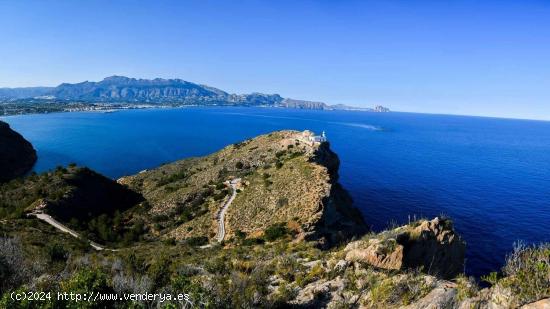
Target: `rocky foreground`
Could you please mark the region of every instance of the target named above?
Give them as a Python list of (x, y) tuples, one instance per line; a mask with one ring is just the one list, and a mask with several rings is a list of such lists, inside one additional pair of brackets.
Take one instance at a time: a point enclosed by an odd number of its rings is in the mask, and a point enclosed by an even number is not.
[[(195, 307), (218, 308), (548, 308), (550, 294), (550, 247), (546, 245), (535, 247), (518, 246), (510, 255), (504, 268), (481, 278), (489, 287), (481, 289), (475, 279), (463, 275), (466, 244), (455, 231), (449, 218), (423, 219), (379, 233), (370, 232), (350, 197), (338, 182), (339, 159), (327, 142), (314, 142), (312, 132), (278, 131), (234, 144), (208, 156), (188, 159), (168, 164), (114, 181), (86, 168), (73, 165), (11, 181), (0, 186), (0, 308), (76, 308), (82, 305), (71, 301), (54, 299), (31, 302), (14, 301), (10, 296), (12, 292), (77, 293), (187, 293)], [(183, 308), (186, 302), (152, 300), (146, 301), (96, 301), (85, 304), (97, 308)], [(29, 213), (44, 213), (77, 233), (78, 238), (60, 231)], [(225, 233), (222, 243), (217, 238), (221, 207), (232, 198), (225, 215)], [(90, 245), (90, 240), (113, 250), (96, 251)]]

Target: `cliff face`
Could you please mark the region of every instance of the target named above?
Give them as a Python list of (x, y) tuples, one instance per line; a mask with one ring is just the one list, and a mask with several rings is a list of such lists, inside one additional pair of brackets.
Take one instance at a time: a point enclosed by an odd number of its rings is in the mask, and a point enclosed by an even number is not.
[(331, 151), (328, 143), (310, 143), (308, 133), (293, 131), (282, 131), (264, 135), (229, 146), (207, 157), (184, 160), (133, 176), (124, 178), (119, 181), (142, 193), (152, 206), (150, 216), (164, 216), (168, 219), (160, 223), (159, 234), (167, 234), (178, 239), (200, 236), (214, 237), (218, 226), (217, 215), (224, 202), (228, 200), (231, 193), (223, 181), (237, 178), (241, 179), (236, 196), (228, 208), (225, 220), (225, 227), (228, 239), (242, 233), (252, 237), (260, 236), (271, 226), (281, 224), (302, 237), (320, 239), (324, 241), (335, 241), (357, 234), (364, 233), (367, 229), (360, 212), (351, 205), (351, 199), (337, 182), (339, 161), (335, 153)]
[(37, 158), (36, 153), (30, 142), (26, 140), (18, 133), (12, 130), (7, 123), (0, 121), (0, 182), (6, 181), (23, 175), (30, 170), (36, 161)]

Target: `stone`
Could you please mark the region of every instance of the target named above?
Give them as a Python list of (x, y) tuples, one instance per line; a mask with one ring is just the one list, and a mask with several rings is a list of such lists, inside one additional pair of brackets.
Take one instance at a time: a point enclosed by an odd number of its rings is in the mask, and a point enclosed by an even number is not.
[(368, 246), (364, 249), (354, 249), (347, 252), (345, 260), (351, 262), (363, 262), (374, 266), (380, 268), (394, 270), (398, 270), (402, 268), (403, 256), (403, 246), (396, 243), (395, 239), (392, 240), (382, 241), (375, 239), (371, 239)]

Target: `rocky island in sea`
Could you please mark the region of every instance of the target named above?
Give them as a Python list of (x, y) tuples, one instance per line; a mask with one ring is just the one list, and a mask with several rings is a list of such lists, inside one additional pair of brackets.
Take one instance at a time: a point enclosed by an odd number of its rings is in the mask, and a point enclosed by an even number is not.
[[(96, 308), (169, 308), (189, 306), (212, 308), (546, 308), (550, 294), (550, 250), (548, 246), (528, 247), (518, 246), (510, 255), (504, 268), (481, 278), (488, 287), (481, 287), (477, 281), (463, 275), (464, 256), (467, 245), (454, 228), (450, 218), (441, 217), (418, 220), (378, 233), (371, 231), (338, 179), (339, 159), (324, 136), (307, 131), (278, 131), (230, 145), (208, 156), (181, 160), (114, 180), (73, 164), (44, 173), (27, 175), (0, 185), (0, 308), (58, 308), (83, 306), (73, 301), (54, 297), (32, 302), (15, 301), (10, 295), (27, 292), (50, 293), (98, 293), (109, 295), (157, 293), (186, 293), (187, 300), (107, 301), (95, 300), (86, 304)], [(4, 126), (10, 138), (0, 140), (2, 149), (15, 149), (16, 145), (23, 145), (22, 166), (16, 172), (2, 170), (4, 179), (22, 176), (35, 160), (34, 152), (24, 140)]]

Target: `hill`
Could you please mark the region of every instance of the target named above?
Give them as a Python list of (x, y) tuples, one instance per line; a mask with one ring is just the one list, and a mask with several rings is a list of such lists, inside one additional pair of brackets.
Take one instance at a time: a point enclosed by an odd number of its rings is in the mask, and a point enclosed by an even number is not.
[(31, 143), (26, 140), (18, 133), (12, 130), (7, 123), (0, 121), (0, 182), (6, 181), (23, 175), (31, 169), (37, 159), (36, 152)]
[(230, 196), (229, 188), (223, 182), (232, 179), (241, 179), (237, 194), (227, 212), (226, 228), (229, 239), (237, 234), (257, 237), (265, 234), (267, 229), (278, 224), (283, 224), (304, 237), (321, 238), (329, 242), (366, 232), (367, 228), (358, 210), (352, 207), (350, 195), (338, 184), (338, 171), (339, 161), (337, 155), (331, 151), (328, 143), (310, 143), (311, 132), (281, 131), (264, 135), (229, 146), (209, 156), (183, 160), (132, 176), (121, 178), (119, 182), (142, 194), (151, 206), (148, 217), (151, 224), (158, 233), (180, 240), (191, 237), (207, 236), (211, 240), (217, 233), (217, 215), (221, 202)]
[(47, 214), (64, 223), (74, 229), (84, 233), (90, 239), (103, 242), (115, 242), (131, 236), (125, 234), (133, 225), (129, 223), (123, 224), (127, 217), (123, 215), (125, 211), (137, 205), (143, 200), (140, 195), (89, 169), (72, 165), (67, 168), (59, 167), (55, 170), (38, 175), (34, 174), (22, 179), (17, 179), (0, 186), (0, 218), (13, 219), (24, 217), (24, 214), (34, 211)]

